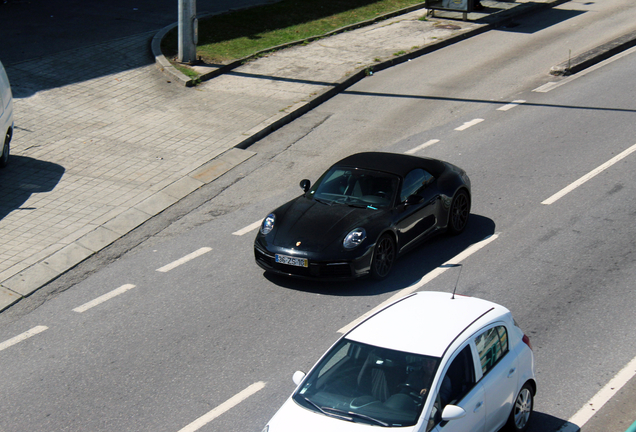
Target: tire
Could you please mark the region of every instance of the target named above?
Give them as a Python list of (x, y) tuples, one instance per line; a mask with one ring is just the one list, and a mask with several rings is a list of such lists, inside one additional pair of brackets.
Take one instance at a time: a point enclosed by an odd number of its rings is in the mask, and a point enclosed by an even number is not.
[(374, 250), (372, 263), (371, 264), (371, 277), (376, 280), (381, 280), (387, 277), (397, 257), (397, 251), (395, 242), (392, 236), (388, 234), (383, 234), (376, 243)]
[(471, 203), (469, 194), (466, 190), (462, 189), (458, 191), (453, 199), (449, 213), (448, 232), (452, 235), (457, 235), (464, 231), (469, 219)]
[(5, 168), (8, 163), (10, 151), (10, 139), (11, 137), (7, 132), (4, 142), (1, 155), (0, 156), (0, 168)]
[(534, 398), (532, 388), (527, 382), (519, 392), (516, 398), (507, 423), (507, 429), (510, 431), (519, 432), (523, 432), (527, 430), (533, 409)]

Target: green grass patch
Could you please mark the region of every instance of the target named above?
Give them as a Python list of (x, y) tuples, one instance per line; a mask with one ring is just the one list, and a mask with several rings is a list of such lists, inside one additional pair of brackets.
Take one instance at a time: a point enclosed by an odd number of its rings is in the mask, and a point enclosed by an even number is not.
[[(423, 3), (423, 0), (283, 0), (276, 3), (214, 16), (199, 20), (197, 56), (201, 57), (205, 63), (216, 64), (226, 64), (238, 59), (248, 57), (258, 52), (284, 44), (322, 35), (346, 26), (362, 22), (411, 6)], [(178, 48), (177, 27), (164, 38), (161, 51), (169, 58), (176, 56)]]

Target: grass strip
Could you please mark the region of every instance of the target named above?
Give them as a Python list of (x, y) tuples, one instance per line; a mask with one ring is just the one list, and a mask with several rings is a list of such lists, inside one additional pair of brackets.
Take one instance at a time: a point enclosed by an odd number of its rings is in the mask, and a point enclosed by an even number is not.
[[(423, 3), (423, 0), (283, 0), (275, 3), (213, 16), (199, 20), (197, 55), (207, 64), (227, 64), (277, 46), (326, 34), (344, 27), (372, 19), (411, 6)], [(178, 29), (176, 28), (167, 34), (162, 43), (162, 50), (165, 56), (171, 58), (178, 54)]]

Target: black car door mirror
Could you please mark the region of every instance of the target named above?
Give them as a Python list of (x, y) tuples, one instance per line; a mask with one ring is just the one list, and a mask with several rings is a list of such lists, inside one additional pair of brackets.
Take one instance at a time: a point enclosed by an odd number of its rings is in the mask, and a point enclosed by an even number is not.
[(306, 192), (310, 189), (311, 185), (311, 184), (310, 180), (306, 179), (304, 179), (300, 181), (300, 187), (304, 190), (302, 191)]
[(418, 195), (411, 195), (405, 200), (404, 204), (407, 206), (418, 204), (422, 202), (423, 201), (423, 197)]

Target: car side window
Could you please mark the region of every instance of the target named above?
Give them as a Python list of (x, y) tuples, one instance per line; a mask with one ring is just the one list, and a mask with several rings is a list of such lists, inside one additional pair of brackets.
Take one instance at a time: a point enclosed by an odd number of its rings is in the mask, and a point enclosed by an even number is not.
[(449, 404), (457, 404), (468, 394), (475, 384), (475, 367), (471, 350), (471, 346), (467, 344), (459, 353), (451, 363), (442, 380), (439, 390), (435, 397), (435, 401), (427, 427), (427, 431), (433, 429), (441, 420), (441, 414), (445, 406)]
[(403, 202), (411, 195), (417, 194), (423, 190), (429, 182), (433, 179), (432, 175), (423, 169), (417, 168), (409, 172), (406, 176), (405, 176), (400, 195), (400, 201)]
[(485, 331), (476, 337), (474, 341), (479, 355), (483, 374), (485, 375), (488, 371), (492, 369), (497, 362), (508, 352), (508, 337), (506, 329), (504, 326), (497, 326)]

